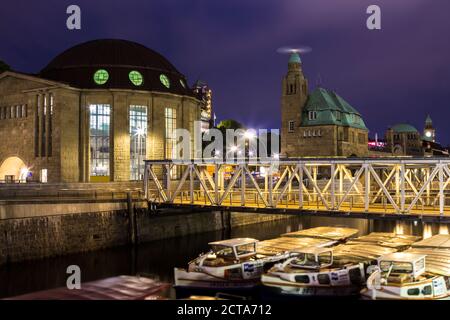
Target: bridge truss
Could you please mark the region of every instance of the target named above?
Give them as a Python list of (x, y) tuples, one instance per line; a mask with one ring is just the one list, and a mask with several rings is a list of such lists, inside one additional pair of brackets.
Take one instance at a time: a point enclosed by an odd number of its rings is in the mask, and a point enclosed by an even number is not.
[(450, 160), (435, 158), (334, 159), (312, 159), (281, 160), (270, 163), (218, 163), (211, 161), (204, 163), (197, 163), (193, 161), (176, 162), (170, 161), (146, 161), (144, 177), (145, 194), (148, 201), (158, 204), (190, 205), (195, 206), (265, 208), (310, 211), (360, 212), (365, 213), (431, 215), (450, 216)]

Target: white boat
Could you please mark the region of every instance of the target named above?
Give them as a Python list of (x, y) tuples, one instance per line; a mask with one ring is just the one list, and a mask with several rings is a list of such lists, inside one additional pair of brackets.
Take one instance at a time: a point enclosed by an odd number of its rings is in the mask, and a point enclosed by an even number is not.
[(262, 275), (261, 281), (264, 286), (264, 289), (278, 296), (301, 296), (305, 297), (312, 296), (346, 296), (358, 294), (362, 285), (365, 281), (364, 265), (361, 263), (352, 263), (340, 265), (333, 264), (333, 248), (315, 248), (304, 248), (290, 252), (294, 256), (281, 263), (276, 264), (266, 273)]
[[(305, 247), (290, 251), (292, 257), (281, 263), (276, 264), (262, 275), (263, 292), (269, 297), (312, 297), (320, 296), (324, 297), (353, 296), (358, 296), (361, 288), (365, 286), (366, 269), (377, 262), (378, 258), (383, 255), (407, 248), (419, 237), (398, 235), (393, 233), (379, 233), (375, 232), (368, 235), (362, 236), (332, 247)], [(329, 230), (328, 234), (335, 233)]]
[(368, 278), (366, 288), (361, 291), (362, 297), (366, 299), (395, 300), (450, 300), (450, 235), (437, 235), (435, 236), (418, 242), (413, 244), (412, 248), (404, 252), (394, 253), (382, 256), (378, 260), (378, 267)]
[(201, 288), (214, 289), (240, 289), (251, 288), (258, 284), (265, 264), (278, 261), (287, 257), (286, 253), (267, 256), (261, 256), (257, 254), (257, 246), (258, 240), (250, 238), (236, 238), (227, 240), (213, 242), (209, 243), (212, 249), (210, 252), (201, 255), (189, 263), (188, 269), (175, 268), (175, 287)]
[(223, 290), (234, 289), (250, 289), (259, 284), (264, 268), (268, 269), (275, 263), (289, 258), (291, 249), (302, 247), (326, 247), (335, 245), (358, 233), (357, 229), (337, 227), (318, 227), (285, 234), (278, 238), (262, 241), (250, 238), (239, 238), (213, 242), (209, 243), (211, 251), (198, 257), (189, 263), (187, 269), (179, 268), (174, 269), (175, 289), (191, 288)]

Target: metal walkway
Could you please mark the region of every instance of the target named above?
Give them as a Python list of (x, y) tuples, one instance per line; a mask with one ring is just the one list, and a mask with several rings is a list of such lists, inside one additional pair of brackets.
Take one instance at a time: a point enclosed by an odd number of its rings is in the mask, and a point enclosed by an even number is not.
[(234, 210), (267, 213), (290, 213), (389, 219), (421, 219), (429, 221), (450, 222), (450, 160), (434, 158), (335, 159), (337, 158), (317, 159), (282, 160), (271, 163), (198, 163), (191, 161), (180, 163), (169, 161), (146, 161), (144, 180), (145, 195), (148, 201), (162, 207), (186, 207), (213, 210)]

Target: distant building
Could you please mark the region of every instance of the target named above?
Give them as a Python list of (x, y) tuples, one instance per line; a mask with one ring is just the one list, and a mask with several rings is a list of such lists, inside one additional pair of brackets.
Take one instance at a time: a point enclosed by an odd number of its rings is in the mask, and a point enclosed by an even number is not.
[(428, 115), (426, 119), (423, 131), (423, 135), (412, 125), (405, 123), (397, 124), (387, 129), (384, 140), (385, 145), (382, 149), (378, 144), (378, 148), (374, 145), (370, 143), (369, 144), (370, 153), (375, 156), (374, 151), (379, 152), (383, 152), (387, 155), (402, 156), (448, 156), (448, 150), (436, 142), (436, 131), (432, 123), (431, 117)]
[(197, 94), (198, 98), (202, 101), (201, 106), (201, 112), (202, 130), (203, 132), (214, 126), (214, 116), (212, 106), (212, 91), (206, 83), (202, 81), (198, 80), (193, 87), (193, 91)]
[(319, 87), (312, 92), (308, 93), (308, 82), (302, 71), (302, 65), (299, 53), (293, 52), (290, 57), (288, 64), (288, 72), (284, 77), (282, 83), (281, 114), (282, 121), (281, 132), (281, 157), (323, 156), (356, 156), (360, 157), (368, 155), (368, 131), (360, 113), (334, 91)]

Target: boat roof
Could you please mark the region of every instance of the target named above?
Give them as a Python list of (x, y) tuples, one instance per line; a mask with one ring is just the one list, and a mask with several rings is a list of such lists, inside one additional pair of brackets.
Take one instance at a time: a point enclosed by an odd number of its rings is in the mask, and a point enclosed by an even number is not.
[(296, 253), (309, 253), (317, 255), (324, 252), (330, 252), (334, 251), (330, 248), (316, 247), (305, 247), (301, 248), (297, 248), (291, 251), (291, 252)]
[(406, 251), (406, 252), (426, 255), (426, 271), (430, 273), (446, 276), (450, 276), (450, 250), (446, 249), (436, 248), (412, 248)]
[(268, 256), (295, 250), (296, 249), (307, 247), (324, 247), (334, 245), (336, 241), (325, 239), (314, 238), (304, 237), (299, 238), (291, 237), (279, 237), (273, 239), (265, 240), (258, 243), (257, 250), (257, 254), (268, 255)]
[(433, 248), (450, 249), (450, 235), (443, 234), (439, 234), (415, 243), (411, 246), (414, 248)]
[(373, 243), (355, 243), (349, 244), (345, 243), (333, 248), (333, 255), (335, 262), (348, 263), (370, 262), (375, 261), (380, 257), (387, 254), (392, 253), (398, 251), (394, 248), (381, 246)]
[(357, 234), (359, 231), (358, 229), (342, 227), (314, 227), (316, 228), (311, 228), (293, 232), (282, 234), (283, 237), (309, 237), (325, 239), (334, 240), (344, 240), (353, 236)]
[(9, 298), (7, 300), (151, 300), (164, 299), (168, 297), (168, 291), (171, 286), (169, 283), (163, 283), (146, 277), (128, 276), (123, 275), (84, 283), (82, 282), (81, 289), (71, 290), (66, 287), (62, 287), (48, 290), (40, 291)]
[(232, 239), (222, 240), (220, 241), (210, 242), (209, 245), (217, 245), (231, 247), (237, 246), (251, 244), (256, 243), (259, 241), (258, 240), (251, 238), (234, 238)]
[(393, 252), (395, 253), (390, 253), (382, 256), (378, 259), (381, 261), (405, 262), (408, 262), (413, 263), (418, 260), (423, 259), (427, 256), (423, 254), (422, 254), (406, 252)]
[(364, 235), (354, 239), (351, 239), (348, 243), (352, 244), (355, 243), (370, 243), (385, 247), (395, 248), (400, 249), (405, 249), (411, 246), (412, 244), (421, 239), (421, 237), (408, 235), (398, 234), (394, 233), (378, 232), (373, 232), (367, 235)]

